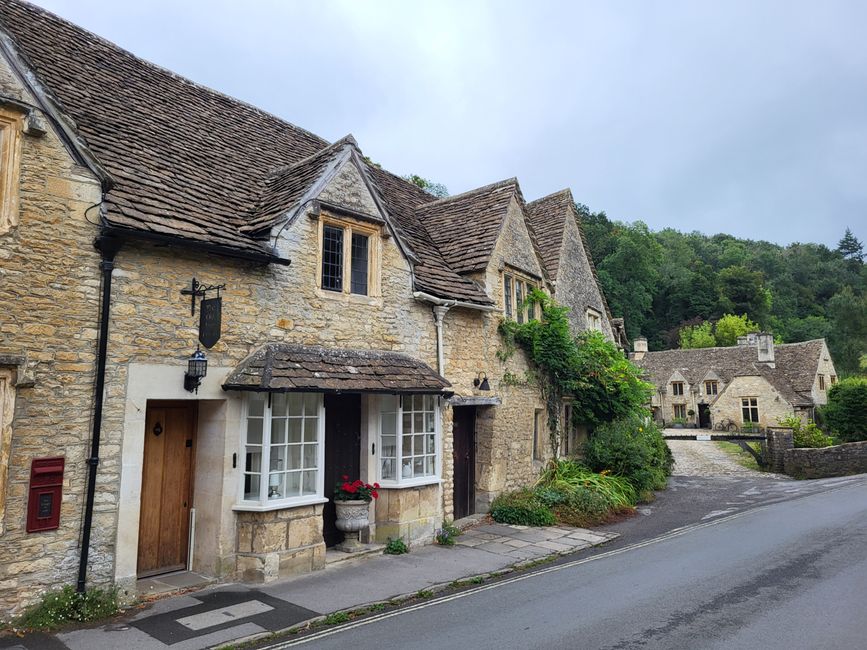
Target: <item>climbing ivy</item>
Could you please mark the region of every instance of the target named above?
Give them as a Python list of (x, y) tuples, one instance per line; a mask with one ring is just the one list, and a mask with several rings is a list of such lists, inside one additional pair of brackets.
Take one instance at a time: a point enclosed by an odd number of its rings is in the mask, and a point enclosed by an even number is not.
[(520, 324), (511, 320), (503, 320), (499, 328), (506, 350), (519, 346), (534, 364), (535, 382), (546, 405), (551, 451), (555, 458), (559, 456), (561, 429), (560, 420), (561, 406), (565, 397), (571, 397), (574, 422), (595, 426), (641, 410), (651, 397), (652, 386), (641, 380), (639, 369), (626, 359), (622, 352), (599, 332), (585, 332), (574, 338), (571, 332), (567, 316), (569, 309), (559, 305), (548, 295), (535, 289), (527, 298), (527, 304), (538, 304), (541, 308), (541, 319)]

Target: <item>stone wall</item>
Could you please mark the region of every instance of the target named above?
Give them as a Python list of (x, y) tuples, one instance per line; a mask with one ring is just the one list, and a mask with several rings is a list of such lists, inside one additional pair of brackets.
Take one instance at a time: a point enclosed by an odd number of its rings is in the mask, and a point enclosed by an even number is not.
[[(0, 458), (7, 462), (6, 506), (0, 536), (0, 612), (16, 611), (36, 599), (44, 588), (74, 583), (79, 555), (78, 545), (89, 445), (100, 284), (99, 257), (93, 247), (98, 211), (90, 208), (101, 200), (100, 186), (91, 172), (75, 163), (55, 133), (50, 130), (41, 137), (21, 134), (17, 216), (0, 237), (0, 355), (19, 355), (26, 358), (23, 376), (17, 372), (11, 438), (0, 452)], [(28, 534), (25, 529), (30, 466), (33, 458), (62, 455), (66, 460), (59, 529)], [(114, 529), (114, 514), (101, 507), (115, 499), (105, 486), (118, 478), (117, 448), (105, 447), (101, 466), (100, 505), (95, 514), (92, 578), (97, 583), (109, 581), (111, 573), (110, 545), (100, 531)], [(31, 104), (36, 103), (0, 57), (0, 94)]]
[(375, 503), (376, 540), (384, 544), (388, 538), (394, 539), (401, 537), (410, 545), (429, 542), (442, 521), (442, 499), (439, 485), (427, 485), (416, 488), (392, 489), (379, 489), (379, 497)]
[(812, 479), (841, 476), (863, 473), (867, 472), (867, 441), (861, 442), (848, 443), (824, 448), (800, 448), (790, 449), (785, 452), (784, 463), (785, 473), (799, 479)]
[(323, 529), (322, 504), (264, 512), (238, 512), (237, 517), (237, 577), (246, 582), (266, 582), (274, 579), (311, 571), (325, 567), (325, 544), (323, 540)]
[(793, 407), (767, 380), (759, 376), (742, 376), (733, 378), (731, 382), (719, 396), (711, 408), (713, 422), (717, 423), (724, 419), (730, 419), (740, 427), (743, 420), (741, 398), (746, 397), (758, 397), (759, 426), (763, 429), (777, 426), (780, 420), (793, 415)]
[(607, 316), (600, 288), (597, 284), (589, 263), (578, 226), (570, 211), (566, 218), (560, 259), (554, 297), (560, 304), (569, 307), (570, 311), (568, 315), (573, 331), (577, 333), (589, 329), (586, 308), (592, 306), (601, 316), (602, 331), (609, 340), (613, 340), (613, 332)]

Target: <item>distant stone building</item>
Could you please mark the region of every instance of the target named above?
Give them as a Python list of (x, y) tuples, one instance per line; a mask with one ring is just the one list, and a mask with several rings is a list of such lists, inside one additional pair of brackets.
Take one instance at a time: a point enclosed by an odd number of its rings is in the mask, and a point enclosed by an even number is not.
[(682, 349), (648, 352), (646, 339), (640, 337), (634, 341), (634, 352), (629, 356), (646, 374), (645, 378), (655, 386), (652, 402), (654, 418), (661, 423), (669, 424), (679, 422), (704, 428), (736, 426), (740, 428), (746, 421), (763, 429), (777, 424), (780, 418), (796, 415), (803, 419), (812, 418), (816, 407), (827, 403), (827, 391), (838, 379), (826, 342), (822, 339), (798, 343), (775, 345), (771, 334), (757, 333), (741, 338), (737, 346), (694, 349)]

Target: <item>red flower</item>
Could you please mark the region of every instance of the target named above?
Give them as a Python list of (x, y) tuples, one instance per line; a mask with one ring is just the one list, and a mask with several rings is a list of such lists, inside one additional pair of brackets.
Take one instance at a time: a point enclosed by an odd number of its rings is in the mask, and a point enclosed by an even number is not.
[(348, 491), (349, 491), (352, 486), (347, 482), (344, 482), (341, 486), (341, 490)]
[(359, 488), (357, 487), (362, 487), (364, 484), (360, 479), (356, 479), (352, 484), (354, 487)]
[(380, 484), (378, 483), (374, 483), (373, 486), (374, 488), (378, 489), (380, 488)]
[(348, 475), (343, 475), (342, 478), (343, 481), (348, 481), (349, 477)]
[(345, 490), (351, 494), (355, 494), (357, 491), (357, 487), (353, 484), (346, 486)]
[(379, 496), (377, 491), (375, 490), (371, 491), (371, 493), (372, 499), (377, 499), (378, 497)]

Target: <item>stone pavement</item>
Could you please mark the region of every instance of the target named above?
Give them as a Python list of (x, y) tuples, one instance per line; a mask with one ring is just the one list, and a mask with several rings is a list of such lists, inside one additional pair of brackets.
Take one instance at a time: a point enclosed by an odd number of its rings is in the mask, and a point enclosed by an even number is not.
[[(673, 440), (669, 438), (666, 442), (675, 458), (674, 475), (685, 476), (710, 476), (733, 477), (762, 477), (768, 479), (792, 480), (785, 475), (768, 472), (759, 472), (739, 464), (714, 441)], [(683, 433), (683, 430), (672, 430), (666, 429), (663, 433)], [(689, 433), (701, 433), (705, 430), (689, 430)]]
[(158, 600), (145, 609), (133, 610), (107, 624), (87, 629), (66, 631), (53, 635), (28, 635), (23, 638), (0, 637), (0, 648), (60, 650), (150, 650), (170, 648), (174, 650), (198, 650), (229, 643), (250, 636), (283, 629), (333, 612), (412, 595), (421, 590), (435, 590), (455, 581), (499, 571), (554, 554), (568, 554), (618, 538), (618, 533), (563, 527), (534, 527), (482, 524), (464, 531), (454, 547), (424, 546), (400, 556), (370, 555), (327, 565), (324, 570), (263, 585), (216, 585), (194, 592)]

